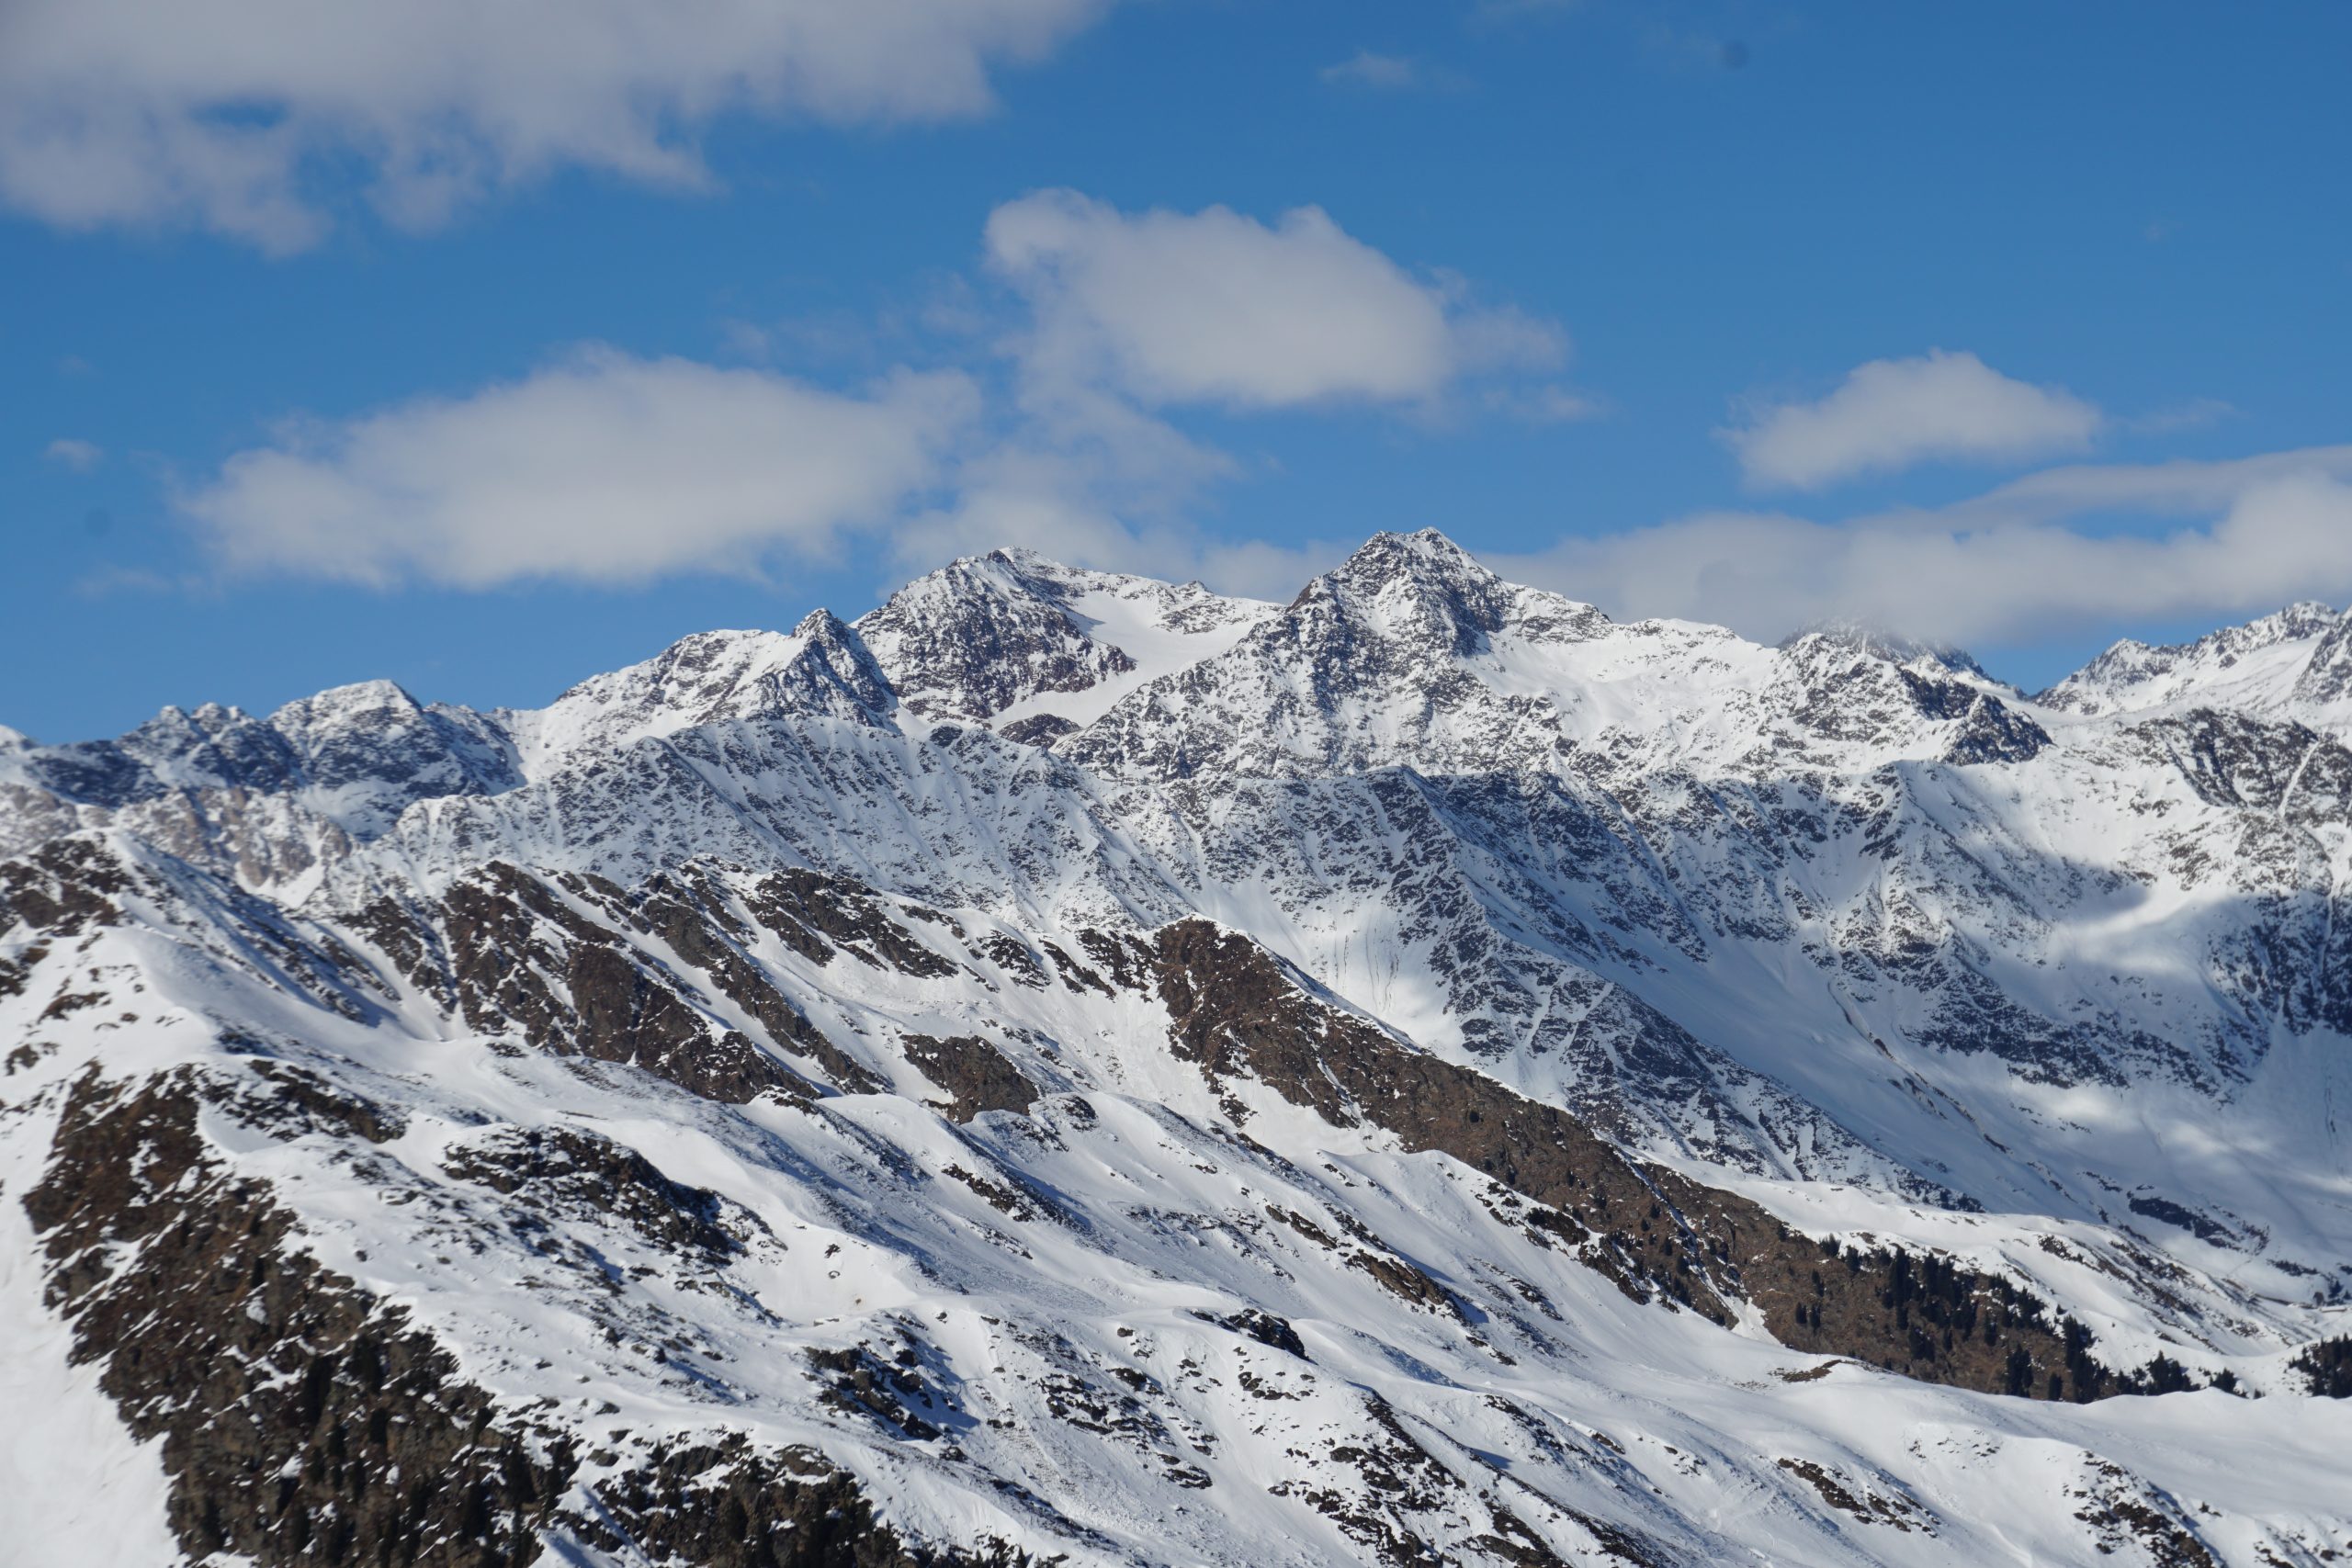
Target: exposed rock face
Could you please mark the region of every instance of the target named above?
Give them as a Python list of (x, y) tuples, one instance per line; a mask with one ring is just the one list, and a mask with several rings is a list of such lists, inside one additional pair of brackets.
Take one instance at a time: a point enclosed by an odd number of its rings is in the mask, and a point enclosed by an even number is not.
[[(762, 1452), (744, 1443), (658, 1446), (617, 1476), (598, 1475), (571, 1436), (467, 1382), (448, 1352), (351, 1280), (326, 1271), (288, 1247), (294, 1220), (259, 1183), (239, 1179), (208, 1156), (195, 1121), (208, 1102), (269, 1117), (280, 1136), (306, 1130), (192, 1072), (130, 1089), (87, 1075), (72, 1089), (45, 1179), (24, 1200), (53, 1263), (52, 1294), (74, 1325), (76, 1355), (105, 1361), (104, 1383), (136, 1436), (161, 1437), (174, 1479), (172, 1526), (192, 1557), (224, 1551), (266, 1562), (469, 1564), (469, 1568), (520, 1568), (569, 1543), (661, 1554), (659, 1560), (721, 1568), (1001, 1568), (1030, 1561), (1000, 1542), (967, 1552), (910, 1549), (877, 1520), (858, 1482), (809, 1451)], [(543, 1216), (577, 1203), (607, 1208), (663, 1249), (718, 1260), (741, 1250), (712, 1194), (683, 1187), (610, 1141), (574, 1132), (491, 1139), (451, 1158), (450, 1175), (490, 1188)], [(382, 1131), (376, 1108), (341, 1101), (321, 1109), (355, 1131)]]
[(1056, 571), (1043, 570), (1029, 557), (1001, 550), (973, 561), (962, 562), (906, 590), (859, 621), (859, 633), (881, 649), (912, 710), (933, 719), (981, 720), (1038, 692), (1076, 693), (1135, 669), (1134, 658), (1114, 645), (1097, 644), (1067, 607), (1071, 587)]
[[(1894, 1247), (1877, 1252), (1825, 1248), (1793, 1233), (1754, 1203), (1665, 1170), (1636, 1166), (1559, 1109), (1528, 1100), (1475, 1071), (1420, 1054), (1307, 995), (1248, 939), (1193, 920), (1158, 933), (1159, 986), (1173, 1021), (1171, 1043), (1178, 1055), (1202, 1062), (1214, 1083), (1246, 1077), (1343, 1126), (1368, 1122), (1398, 1137), (1408, 1150), (1439, 1149), (1537, 1202), (1539, 1209), (1511, 1212), (1538, 1239), (1546, 1235), (1576, 1246), (1580, 1258), (1641, 1301), (1662, 1297), (1727, 1324), (1739, 1304), (1753, 1303), (1783, 1343), (1862, 1359), (1920, 1379), (2007, 1393), (2043, 1393), (2053, 1372), (2064, 1382), (2071, 1349), (2042, 1303), (2003, 1280)], [(2088, 1337), (2073, 1349), (2078, 1399), (2134, 1390), (2090, 1356)]]
[(2296, 702), (2312, 707), (2326, 707), (2352, 701), (2352, 618), (2339, 618), (2314, 645), (2311, 657), (2297, 678), (2291, 695)]
[(74, 1323), (76, 1354), (106, 1362), (103, 1382), (136, 1436), (162, 1438), (174, 1484), (171, 1525), (192, 1556), (225, 1551), (266, 1562), (529, 1563), (541, 1554), (540, 1532), (577, 1462), (566, 1441), (530, 1442), (483, 1391), (465, 1385), (447, 1352), (341, 1280), (288, 1250), (292, 1220), (261, 1184), (239, 1180), (208, 1158), (195, 1122), (206, 1086), (187, 1071), (134, 1089), (85, 1075), (67, 1100), (46, 1179), (24, 1199), (52, 1261), (52, 1297)]
[(1381, 537), (1280, 605), (998, 552), (926, 577), (862, 620), (696, 636), (531, 712), (469, 713), (370, 683), (253, 716), (175, 709), (118, 740), (49, 747), (0, 732), (0, 1179), (35, 1228), (23, 1265), (130, 1433), (158, 1440), (159, 1508), (187, 1552), (275, 1563), (1653, 1562), (2321, 1562), (2351, 1548), (2333, 1416), (2352, 1236), (2327, 1190), (2352, 1028), (2352, 760), (2340, 615), (2308, 605), (2174, 649), (2121, 647), (2040, 699), (2002, 685), (1962, 653), (1831, 626), (1768, 648), (1510, 583), (1434, 533)]
[(735, 1031), (720, 1029), (682, 992), (680, 982), (650, 956), (630, 948), (618, 932), (587, 917), (548, 886), (503, 863), (493, 863), (481, 879), (459, 883), (445, 899), (446, 942), (459, 1008), (469, 1024), (486, 1032), (513, 1026), (539, 1049), (637, 1065), (707, 1098), (741, 1101), (770, 1090), (805, 1090), (805, 1084)]
[(908, 1061), (949, 1096), (944, 1106), (950, 1119), (961, 1123), (986, 1111), (1026, 1111), (1036, 1102), (1037, 1089), (1023, 1074), (986, 1041), (977, 1036), (940, 1038), (908, 1034), (900, 1043)]

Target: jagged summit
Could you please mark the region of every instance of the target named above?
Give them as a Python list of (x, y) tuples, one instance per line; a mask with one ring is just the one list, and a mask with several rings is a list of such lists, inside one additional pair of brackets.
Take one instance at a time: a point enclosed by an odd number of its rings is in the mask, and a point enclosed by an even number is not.
[(2310, 660), (2319, 639), (2344, 621), (2343, 614), (2322, 603), (2300, 602), (2279, 611), (2176, 645), (2152, 645), (2132, 639), (2121, 640), (2037, 697), (2043, 705), (2088, 716), (2158, 709), (2176, 702), (2211, 700), (2222, 705), (2277, 708), (2291, 697), (2294, 680)]
[(1287, 612), (1297, 616), (1320, 601), (1332, 601), (1347, 614), (1377, 626), (1382, 634), (1403, 638), (1442, 638), (1461, 653), (1476, 652), (1506, 622), (1519, 592), (1433, 527), (1409, 535), (1377, 533), (1338, 568), (1311, 582)]
[(498, 721), (514, 740), (527, 773), (538, 777), (575, 752), (662, 737), (723, 719), (753, 719), (786, 714), (871, 724), (884, 722), (897, 699), (856, 632), (827, 611), (811, 612), (790, 635), (759, 630), (715, 631), (684, 637), (650, 660), (576, 684), (543, 711), (502, 713)]
[(1328, 577), (1353, 581), (1402, 575), (1414, 577), (1430, 574), (1494, 580), (1494, 575), (1468, 551), (1433, 525), (1407, 534), (1385, 530), (1375, 532)]
[(1433, 596), (1469, 604), (1519, 592), (1435, 527), (1409, 534), (1381, 531), (1374, 535), (1334, 569), (1309, 582), (1301, 597), (1317, 592), (1343, 593), (1368, 600), (1392, 593), (1425, 600)]
[(1778, 646), (1786, 650), (1807, 641), (1848, 649), (1898, 664), (1927, 663), (1990, 679), (1972, 654), (1953, 645), (1923, 641), (1875, 623), (1850, 619), (1826, 619), (1809, 624), (1785, 637)]
[(1226, 647), (1272, 611), (1271, 605), (1213, 594), (1196, 583), (1175, 585), (1152, 579), (1067, 567), (1029, 550), (1000, 550), (959, 560), (913, 581), (854, 624), (911, 712), (928, 718), (1023, 727), (1023, 738), (1049, 740), (1098, 716), (1128, 690)]

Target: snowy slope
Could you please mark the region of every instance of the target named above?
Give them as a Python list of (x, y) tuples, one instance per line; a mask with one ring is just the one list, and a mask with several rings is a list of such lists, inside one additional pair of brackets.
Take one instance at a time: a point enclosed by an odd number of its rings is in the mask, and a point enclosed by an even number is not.
[(1500, 581), (1439, 535), (1382, 536), (1283, 606), (996, 552), (922, 578), (858, 621), (702, 635), (528, 713), (426, 706), (386, 684), (334, 691), (269, 716), (175, 709), (118, 742), (0, 746), (0, 1121), (14, 1373), (55, 1441), (0, 1451), (0, 1491), (96, 1561), (154, 1561), (161, 1531), (192, 1559), (614, 1562), (2316, 1562), (2352, 1548), (2341, 1480), (2352, 1404), (2309, 1397), (2296, 1355), (2352, 1327), (2352, 1173), (2335, 1106), (2352, 1103), (2352, 754), (2328, 719), (2342, 617), (2307, 606), (2182, 649), (2120, 649), (2033, 701), (1950, 653), (1830, 626), (1766, 648), (1704, 626), (1637, 621)]
[(2199, 707), (2222, 708), (2271, 717), (2304, 719), (2342, 734), (2352, 715), (2352, 619), (2325, 604), (2301, 603), (2241, 626), (2222, 629), (2188, 644), (2156, 647), (2126, 639), (2041, 694), (2040, 701), (2052, 707), (2081, 716), (2154, 715)]

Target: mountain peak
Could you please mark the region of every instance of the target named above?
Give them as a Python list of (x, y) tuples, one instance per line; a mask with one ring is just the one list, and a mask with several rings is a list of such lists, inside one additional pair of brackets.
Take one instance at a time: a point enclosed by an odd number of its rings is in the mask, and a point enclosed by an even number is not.
[(1024, 551), (1002, 549), (963, 558), (912, 581), (853, 625), (910, 711), (934, 718), (981, 722), (1039, 691), (1079, 692), (1133, 666), (1122, 649), (1099, 645), (1068, 610), (1069, 585), (1055, 575), (1067, 570)]
[(2303, 600), (2265, 615), (2180, 644), (2153, 645), (2134, 639), (2119, 640), (2087, 664), (2041, 694), (2039, 700), (2049, 705), (2089, 715), (2145, 708), (2198, 694), (2211, 700), (2220, 686), (2235, 689), (2243, 698), (2265, 706), (2285, 699), (2287, 688), (2310, 655), (2300, 651), (2301, 646), (2321, 638), (2346, 622), (2345, 615), (2325, 604)]
[(2344, 619), (2344, 613), (2324, 601), (2297, 601), (2262, 621), (2277, 623), (2284, 638), (2299, 638), (2335, 626)]
[(1292, 607), (1298, 611), (1327, 601), (1341, 607), (1349, 618), (1408, 641), (1439, 641), (1458, 654), (1476, 653), (1505, 623), (1519, 592), (1441, 532), (1431, 527), (1411, 534), (1377, 532), (1336, 569), (1308, 585)]
[(809, 612), (794, 628), (790, 637), (809, 643), (839, 644), (855, 640), (856, 635), (849, 624), (843, 621), (830, 609), (820, 607)]
[(1178, 587), (1157, 579), (1070, 567), (1030, 549), (1011, 547), (960, 559), (910, 582), (854, 625), (910, 712), (931, 719), (1022, 727), (1023, 737), (1063, 734), (1106, 710), (1126, 690), (1220, 650), (1273, 613), (1273, 606), (1216, 595), (1195, 583)]
[(1494, 580), (1495, 575), (1466, 550), (1439, 530), (1431, 526), (1408, 534), (1384, 530), (1374, 534), (1330, 575), (1341, 577), (1390, 577), (1400, 574), (1461, 574)]
[[(420, 712), (423, 706), (408, 691), (389, 679), (375, 679), (329, 688), (283, 705), (271, 715), (270, 724), (282, 731), (331, 723), (353, 723), (390, 712)], [(166, 713), (180, 713), (178, 709), (166, 709)]]
[[(1285, 608), (999, 551), (934, 572), (854, 626), (820, 609), (780, 631), (704, 631), (528, 713), (423, 706), (387, 682), (338, 689), (262, 719), (176, 707), (120, 741), (0, 750), (0, 1032), (6, 1033), (0, 1307), (72, 1442), (123, 1414), (141, 1503), (191, 1544), (118, 1552), (78, 1522), (40, 1561), (371, 1561), (487, 1539), (503, 1562), (808, 1560), (1355, 1564), (1385, 1554), (1483, 1568), (1581, 1561), (2041, 1562), (2314, 1560), (2331, 1540), (2343, 1442), (2290, 1357), (2342, 1328), (2352, 1214), (2298, 1196), (2342, 1151), (2324, 1113), (2352, 1024), (2352, 921), (2335, 919), (2352, 768), (2334, 734), (2240, 714), (2051, 729), (1939, 650), (1856, 625), (1810, 628), (1784, 653), (1681, 622), (1629, 624), (1496, 576), (1435, 531), (1376, 536)], [(2342, 624), (2202, 673), (2182, 705), (2350, 661)], [(2163, 1394), (2125, 1416), (2075, 1407), (2113, 1393)], [(44, 1483), (0, 1457), (0, 1502)]]
[(980, 554), (960, 557), (902, 585), (879, 606), (854, 623), (861, 626), (880, 626), (929, 613), (927, 609), (955, 599), (980, 595), (1013, 601), (1036, 601), (1057, 605), (1068, 596), (1071, 581), (1080, 572), (1038, 552), (1021, 547), (1001, 547)]
[(894, 703), (888, 685), (853, 628), (821, 608), (806, 616), (791, 635), (767, 630), (714, 630), (684, 637), (649, 660), (580, 682), (538, 714), (515, 716), (530, 739), (527, 749), (548, 756), (565, 754), (585, 745), (614, 746), (632, 738), (662, 736), (719, 719), (751, 718), (785, 712), (876, 723)]
[(1808, 644), (1853, 651), (1900, 665), (1927, 661), (1947, 670), (1983, 674), (1983, 669), (1970, 653), (1952, 645), (1928, 642), (1862, 619), (1838, 618), (1814, 622), (1791, 634), (1777, 646), (1790, 651)]
[(1030, 547), (1019, 546), (1007, 546), (996, 548), (978, 558), (999, 563), (1011, 568), (1023, 576), (1053, 581), (1069, 578), (1079, 570)]

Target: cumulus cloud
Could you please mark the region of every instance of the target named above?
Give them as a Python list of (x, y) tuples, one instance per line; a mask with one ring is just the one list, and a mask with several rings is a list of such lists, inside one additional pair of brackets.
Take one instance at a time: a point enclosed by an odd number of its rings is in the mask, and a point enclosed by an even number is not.
[(1218, 206), (1191, 214), (1159, 209), (1129, 215), (1070, 191), (1046, 191), (999, 207), (986, 225), (988, 264), (1028, 301), (1035, 321), (1023, 352), (1031, 372), (1042, 384), (1110, 387), (1149, 405), (1192, 404), (1257, 410), (1349, 403), (1394, 404), (1432, 401), (1463, 378), (1484, 372), (1551, 368), (1565, 357), (1566, 341), (1555, 325), (1517, 313), (1468, 308), (1454, 288), (1414, 276), (1384, 254), (1348, 234), (1319, 208), (1294, 209), (1270, 225)]
[(375, 203), (397, 222), (432, 223), (461, 202), (570, 164), (682, 186), (706, 181), (694, 135), (711, 118), (735, 112), (838, 124), (933, 119), (979, 113), (990, 105), (989, 70), (999, 62), (1034, 60), (1095, 17), (1108, 0), (407, 0), (396, 6), (338, 0), (12, 0), (0, 6), (0, 201), (51, 222), (79, 229), (119, 223), (189, 223), (281, 252), (315, 243), (330, 220), (319, 192), (334, 168), (360, 165)]
[(1722, 433), (1752, 486), (1816, 490), (1862, 474), (1890, 472), (1929, 460), (2015, 461), (2086, 448), (2106, 422), (2100, 410), (2059, 388), (2038, 386), (2003, 376), (1973, 354), (1934, 350), (1920, 357), (1872, 361), (1854, 368), (1836, 390), (1817, 401), (1774, 404), (1754, 409), (1744, 423)]
[(453, 400), (419, 400), (347, 421), (292, 426), (277, 443), (233, 456), (213, 479), (176, 501), (231, 570), (277, 571), (374, 584), (417, 581), (473, 590), (531, 579), (624, 585), (682, 570), (752, 570), (775, 556), (824, 554), (842, 531), (887, 522), (934, 483), (977, 410), (973, 386), (957, 373), (898, 374), (859, 397), (822, 390), (769, 373), (589, 349), (529, 377)]
[(103, 449), (93, 442), (74, 438), (58, 438), (50, 442), (44, 450), (44, 457), (51, 463), (77, 473), (87, 473), (98, 467), (104, 457)]
[[(1952, 507), (1826, 523), (1783, 514), (1714, 513), (1599, 537), (1565, 540), (1544, 553), (1497, 561), (1498, 569), (1626, 615), (1671, 615), (1720, 624), (1768, 639), (1820, 618), (1860, 617), (1923, 637), (1961, 643), (2039, 640), (2101, 626), (2169, 617), (2222, 617), (2264, 613), (2300, 599), (2352, 600), (2352, 446), (2279, 453), (2226, 462), (2068, 468), (2032, 476)], [(2117, 512), (2139, 515), (2143, 525), (2129, 532), (2111, 525)]]

